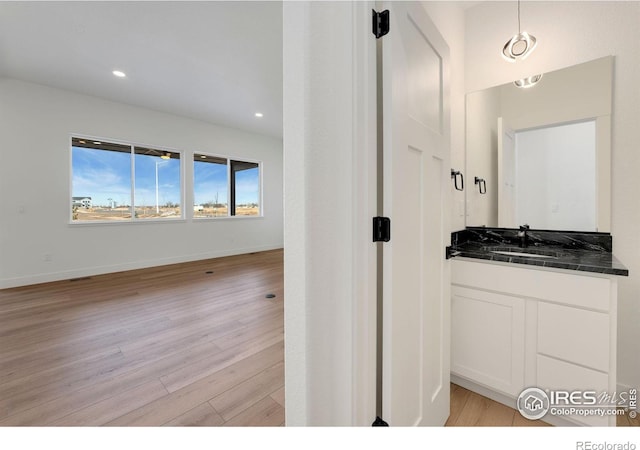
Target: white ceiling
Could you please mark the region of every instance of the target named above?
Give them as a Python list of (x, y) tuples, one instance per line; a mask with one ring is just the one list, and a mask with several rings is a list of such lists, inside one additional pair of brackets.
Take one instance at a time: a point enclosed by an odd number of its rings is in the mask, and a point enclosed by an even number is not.
[[(282, 6), (280, 2), (93, 2), (2, 2), (0, 6), (0, 75), (38, 83), (263, 134), (282, 137)], [(110, 73), (115, 69), (123, 70), (128, 76), (120, 80)], [(265, 115), (260, 120), (253, 115), (259, 111)]]

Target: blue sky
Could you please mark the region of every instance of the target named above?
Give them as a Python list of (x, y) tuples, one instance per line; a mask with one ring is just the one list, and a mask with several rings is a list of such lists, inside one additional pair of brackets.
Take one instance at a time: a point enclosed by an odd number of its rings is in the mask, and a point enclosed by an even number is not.
[[(130, 154), (111, 151), (99, 151), (78, 147), (72, 147), (72, 166), (73, 170), (72, 187), (73, 196), (90, 196), (94, 205), (109, 205), (109, 199), (113, 199), (119, 205), (129, 205), (131, 194), (130, 174), (131, 170)], [(158, 162), (158, 199), (161, 206), (169, 202), (180, 204), (180, 161), (176, 159), (164, 160), (155, 156), (135, 155), (135, 186), (136, 206), (154, 206), (156, 189), (155, 170)], [(194, 166), (194, 203), (199, 204), (213, 201), (217, 191), (219, 203), (227, 203), (227, 165), (196, 162)], [(259, 169), (240, 171), (236, 176), (236, 195), (238, 204), (259, 203)]]
[(130, 164), (130, 154), (106, 151), (98, 151), (77, 147), (72, 147), (72, 196), (90, 196), (94, 205), (107, 205), (110, 197), (119, 204), (129, 205), (131, 201)]
[(206, 162), (194, 161), (194, 204), (202, 204), (215, 201), (216, 192), (218, 195), (218, 202), (222, 204), (228, 203), (227, 196), (228, 189), (227, 186), (227, 165)]
[(155, 177), (156, 163), (158, 166), (158, 201), (160, 206), (164, 205), (168, 202), (180, 204), (180, 160), (176, 159), (163, 160), (156, 156), (143, 155), (135, 154), (135, 203), (137, 207), (155, 205), (156, 189), (156, 181)]
[[(216, 193), (218, 193), (218, 202), (224, 204), (228, 203), (227, 165), (208, 162), (194, 161), (194, 204), (201, 204), (215, 201)], [(236, 173), (236, 203), (240, 204), (255, 203), (259, 204), (259, 168), (240, 171)]]
[(236, 173), (236, 204), (260, 203), (259, 194), (259, 168), (254, 168), (241, 171)]

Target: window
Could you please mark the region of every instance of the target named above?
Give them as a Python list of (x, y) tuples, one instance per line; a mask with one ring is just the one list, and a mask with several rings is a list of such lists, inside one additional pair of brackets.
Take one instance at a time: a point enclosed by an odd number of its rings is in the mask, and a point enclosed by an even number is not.
[(176, 152), (131, 145), (110, 143), (91, 139), (72, 137), (72, 222), (109, 221), (126, 221), (182, 218), (181, 155)]
[(237, 216), (261, 216), (260, 203), (260, 163), (232, 160), (224, 157), (201, 154), (194, 154), (194, 217), (201, 218)]
[(230, 215), (255, 216), (260, 215), (259, 205), (260, 191), (259, 165), (256, 163), (252, 163), (232, 160), (230, 163), (231, 167), (231, 179), (230, 188), (231, 206)]
[(134, 147), (135, 187), (134, 197), (135, 217), (139, 219), (170, 218), (181, 218), (180, 153), (160, 151), (148, 148)]
[(194, 217), (215, 217), (228, 216), (228, 163), (226, 159), (207, 155), (194, 154)]

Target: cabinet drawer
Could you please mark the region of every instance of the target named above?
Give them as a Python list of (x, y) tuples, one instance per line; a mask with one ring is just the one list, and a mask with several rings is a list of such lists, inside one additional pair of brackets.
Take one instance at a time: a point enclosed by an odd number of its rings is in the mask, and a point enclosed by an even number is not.
[(453, 259), (451, 276), (453, 284), (457, 285), (484, 289), (508, 294), (604, 311), (609, 311), (612, 291), (612, 280), (598, 277), (592, 274), (588, 275), (575, 274), (565, 271), (561, 273), (538, 269), (533, 266), (525, 268), (482, 262), (475, 262)]
[[(553, 390), (581, 391), (592, 390), (598, 393), (608, 391), (609, 381), (609, 375), (600, 372), (541, 355), (537, 355), (537, 388)], [(568, 416), (573, 420), (580, 423), (593, 426), (607, 426), (609, 423), (609, 417), (589, 416)]]
[(607, 314), (540, 302), (538, 308), (537, 351), (543, 354), (586, 366), (605, 372), (609, 372), (609, 352), (610, 344), (609, 315)]

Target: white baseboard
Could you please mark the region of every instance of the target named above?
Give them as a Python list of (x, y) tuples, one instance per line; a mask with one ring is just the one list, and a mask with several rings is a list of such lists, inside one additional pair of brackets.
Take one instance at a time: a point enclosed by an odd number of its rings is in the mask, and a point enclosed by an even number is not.
[(516, 409), (516, 399), (504, 394), (495, 391), (491, 389), (462, 377), (451, 373), (450, 378), (451, 382), (471, 391), (475, 392), (483, 396), (491, 399), (507, 406), (513, 409)]
[(0, 289), (4, 289), (30, 285), (99, 275), (117, 272), (147, 268), (179, 263), (189, 262), (236, 255), (279, 249), (283, 248), (283, 244), (269, 245), (211, 252), (150, 260), (146, 260), (113, 265), (101, 266), (40, 274), (31, 275), (23, 277), (10, 278), (0, 280)]
[(632, 386), (621, 383), (618, 383), (617, 386), (617, 392), (629, 391), (631, 388), (640, 389), (640, 386)]

